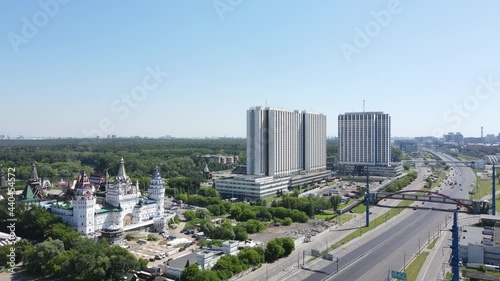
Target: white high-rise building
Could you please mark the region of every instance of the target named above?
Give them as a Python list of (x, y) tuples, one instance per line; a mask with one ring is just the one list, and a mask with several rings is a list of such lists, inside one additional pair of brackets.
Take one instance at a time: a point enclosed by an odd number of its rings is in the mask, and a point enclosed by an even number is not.
[(326, 115), (295, 111), (289, 111), (259, 107), (252, 107), (247, 112), (247, 175), (231, 177), (215, 180), (215, 188), (226, 198), (252, 200), (276, 195), (278, 191), (286, 192), (293, 188), (301, 187), (313, 182), (319, 182), (330, 176), (330, 171), (326, 170)]
[(357, 112), (355, 113), (347, 113), (339, 115), (338, 120), (339, 163), (350, 165), (377, 166), (391, 166), (391, 119), (389, 115), (382, 112)]
[(308, 172), (314, 171), (325, 170), (326, 168), (326, 116), (322, 114), (317, 114), (305, 113), (304, 116), (305, 127), (304, 134), (304, 170)]
[(285, 177), (295, 175), (304, 171), (309, 172), (318, 171), (326, 169), (326, 116), (322, 114), (294, 111), (293, 112), (282, 110), (259, 107), (253, 107), (247, 111), (247, 174), (252, 175), (281, 177)]

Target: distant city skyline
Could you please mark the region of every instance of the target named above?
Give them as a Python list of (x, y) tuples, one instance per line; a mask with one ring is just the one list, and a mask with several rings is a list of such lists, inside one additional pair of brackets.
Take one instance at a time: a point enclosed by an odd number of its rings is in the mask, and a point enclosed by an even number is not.
[(442, 136), (450, 132), (460, 132), (466, 137), (479, 137), (483, 125), (484, 135), (500, 133), (493, 117), (500, 103), (500, 54), (499, 17), (500, 1), (460, 2), (448, 0), (437, 2), (379, 0), (361, 3), (340, 2), (258, 1), (233, 1), (224, 11), (212, 1), (191, 2), (179, 1), (124, 2), (120, 1), (1, 1), (0, 10), (6, 11), (0, 19), (0, 71), (3, 124), (0, 128), (0, 135), (35, 137), (69, 137), (80, 138), (106, 135), (153, 137), (246, 137), (246, 110), (253, 106), (268, 106), (292, 111), (298, 109), (324, 114), (327, 118), (327, 136), (337, 137), (337, 116), (346, 112), (361, 112), (366, 101), (365, 111), (382, 111), (391, 115), (393, 137)]

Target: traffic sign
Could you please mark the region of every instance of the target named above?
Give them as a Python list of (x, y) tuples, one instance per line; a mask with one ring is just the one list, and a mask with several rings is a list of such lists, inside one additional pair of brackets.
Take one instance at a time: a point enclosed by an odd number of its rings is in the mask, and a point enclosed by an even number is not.
[(407, 279), (407, 274), (403, 272), (392, 271), (391, 276), (391, 277), (399, 280), (403, 280), (406, 281)]

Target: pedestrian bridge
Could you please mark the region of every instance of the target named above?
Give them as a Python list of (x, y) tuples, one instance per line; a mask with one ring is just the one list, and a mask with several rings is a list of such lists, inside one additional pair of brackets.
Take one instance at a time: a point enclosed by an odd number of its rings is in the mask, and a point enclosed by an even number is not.
[(453, 198), (443, 194), (436, 192), (429, 191), (423, 190), (403, 190), (405, 191), (393, 192), (395, 193), (384, 192), (370, 193), (370, 203), (377, 206), (379, 202), (386, 199), (405, 200), (428, 202), (437, 203), (456, 205), (456, 206), (461, 208), (464, 207), (468, 209), (470, 213), (483, 214), (487, 214), (491, 208), (491, 204), (487, 201), (478, 201), (470, 199), (458, 198)]

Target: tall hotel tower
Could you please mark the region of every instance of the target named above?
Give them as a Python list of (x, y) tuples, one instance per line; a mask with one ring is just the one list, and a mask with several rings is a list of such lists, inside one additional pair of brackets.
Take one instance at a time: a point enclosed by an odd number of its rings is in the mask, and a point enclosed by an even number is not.
[(326, 116), (322, 114), (294, 111), (293, 112), (282, 110), (259, 107), (252, 107), (247, 112), (247, 175), (270, 176), (280, 178), (305, 173), (326, 170)]
[(382, 166), (386, 167), (391, 166), (391, 119), (389, 115), (382, 112), (358, 112), (356, 113), (347, 113), (339, 115), (338, 120), (339, 163), (343, 164), (359, 166)]

